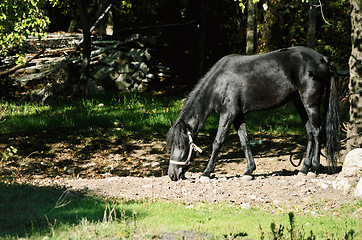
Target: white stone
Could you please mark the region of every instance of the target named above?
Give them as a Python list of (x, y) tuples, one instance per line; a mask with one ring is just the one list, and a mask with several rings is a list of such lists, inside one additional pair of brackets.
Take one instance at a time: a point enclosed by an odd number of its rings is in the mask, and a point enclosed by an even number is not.
[(316, 173), (312, 172), (308, 172), (307, 175), (308, 178), (316, 178), (317, 177)]
[(115, 84), (116, 84), (118, 90), (124, 90), (134, 83), (133, 79), (132, 78), (129, 74), (120, 74), (118, 78), (115, 80)]
[[(342, 169), (337, 178), (332, 184), (333, 188), (342, 190), (346, 194), (352, 191), (356, 187), (360, 180), (362, 176), (362, 148), (358, 148), (351, 151), (346, 155)], [(356, 189), (354, 192), (355, 195), (358, 195), (360, 191), (362, 195), (362, 190), (358, 190)]]
[(355, 189), (354, 194), (355, 197), (362, 198), (362, 179), (361, 177)]
[(201, 183), (209, 183), (210, 182), (210, 178), (206, 176), (201, 176), (199, 180)]
[(243, 181), (245, 182), (249, 182), (254, 178), (250, 175), (243, 175), (242, 178)]
[(300, 187), (307, 184), (306, 183), (305, 181), (301, 181), (295, 184), (296, 187)]
[(346, 194), (351, 190), (351, 186), (352, 187), (347, 178), (345, 178), (342, 176), (338, 176), (336, 180), (337, 181), (334, 181), (332, 185), (334, 189), (344, 190), (342, 191)]
[(342, 169), (343, 174), (346, 176), (358, 176), (361, 174), (362, 166), (362, 148), (358, 148), (351, 151), (346, 155)]
[(250, 209), (251, 207), (250, 203), (242, 203), (241, 205), (240, 203), (240, 208), (243, 209)]
[(322, 182), (318, 185), (323, 189), (326, 189), (330, 186), (327, 184)]

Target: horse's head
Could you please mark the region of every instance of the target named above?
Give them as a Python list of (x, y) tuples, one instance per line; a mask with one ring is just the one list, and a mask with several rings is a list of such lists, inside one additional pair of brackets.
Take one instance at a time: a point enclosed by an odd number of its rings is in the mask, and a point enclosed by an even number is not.
[(181, 118), (176, 124), (172, 124), (167, 136), (167, 145), (170, 150), (170, 160), (168, 172), (169, 177), (174, 181), (180, 180), (185, 178), (185, 174), (189, 167), (195, 155), (195, 151), (201, 152), (202, 150), (196, 146), (193, 142), (193, 137), (191, 132), (183, 120)]

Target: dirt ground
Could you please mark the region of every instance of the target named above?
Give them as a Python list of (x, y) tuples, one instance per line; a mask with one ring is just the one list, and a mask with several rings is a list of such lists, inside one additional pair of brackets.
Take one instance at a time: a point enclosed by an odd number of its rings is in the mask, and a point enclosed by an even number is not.
[[(302, 136), (286, 136), (274, 137), (259, 135), (249, 136), (251, 141), (258, 142), (252, 149), (257, 166), (253, 181), (246, 181), (241, 177), (246, 168), (246, 163), (239, 145), (236, 134), (229, 136), (217, 163), (216, 170), (210, 182), (206, 183), (199, 182), (199, 177), (207, 162), (211, 149), (213, 138), (205, 134), (201, 134), (196, 143), (205, 151), (198, 156), (186, 176), (189, 179), (176, 182), (172, 182), (167, 176), (168, 160), (169, 156), (166, 150), (164, 137), (149, 139), (120, 138), (106, 134), (104, 129), (88, 131), (72, 131), (42, 132), (31, 135), (1, 136), (0, 151), (12, 146), (19, 150), (15, 155), (1, 162), (0, 177), (6, 180), (14, 180), (42, 186), (56, 185), (71, 190), (108, 197), (119, 197), (129, 200), (151, 200), (155, 199), (176, 200), (191, 206), (196, 203), (210, 202), (226, 202), (246, 207), (253, 205), (264, 205), (305, 209), (305, 211), (313, 211), (318, 208), (326, 210), (352, 200), (351, 196), (333, 188), (333, 182), (338, 174), (319, 173), (316, 177), (297, 176), (298, 169), (292, 166), (289, 161), (290, 153), (303, 152), (306, 141)], [(321, 164), (326, 165), (324, 157)]]

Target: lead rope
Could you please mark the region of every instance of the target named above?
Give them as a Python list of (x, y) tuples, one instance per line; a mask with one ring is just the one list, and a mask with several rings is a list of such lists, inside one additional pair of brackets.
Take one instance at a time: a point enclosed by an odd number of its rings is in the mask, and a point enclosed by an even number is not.
[(190, 165), (191, 163), (192, 152), (193, 150), (197, 152), (202, 153), (202, 149), (197, 146), (193, 141), (192, 136), (190, 131), (187, 132), (187, 133), (189, 140), (190, 147), (188, 157), (186, 161), (184, 162), (182, 162), (171, 160), (170, 161), (171, 164), (180, 165)]

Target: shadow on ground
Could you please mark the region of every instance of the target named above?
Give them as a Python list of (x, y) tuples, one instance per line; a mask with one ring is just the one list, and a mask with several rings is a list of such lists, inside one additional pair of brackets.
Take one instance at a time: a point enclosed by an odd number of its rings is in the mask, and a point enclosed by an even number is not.
[[(50, 233), (53, 228), (63, 225), (67, 225), (71, 226), (79, 223), (82, 219), (86, 219), (91, 222), (94, 221), (103, 221), (106, 205), (111, 203), (77, 192), (51, 187), (40, 187), (24, 184), (8, 184), (0, 183), (0, 237), (19, 238), (33, 236), (39, 234)], [(117, 208), (117, 216), (124, 216), (125, 219), (134, 217), (132, 211), (126, 210), (120, 213), (121, 209)], [(143, 214), (137, 214), (138, 218)], [(123, 206), (127, 204), (123, 202)]]
[[(68, 129), (52, 131), (46, 131), (32, 134), (4, 135), (0, 136), (0, 150), (3, 152), (12, 145), (18, 151), (1, 162), (0, 177), (4, 179), (17, 179), (37, 177), (41, 176), (54, 178), (59, 176), (66, 177), (101, 178), (111, 176), (135, 176), (139, 177), (154, 176), (159, 177), (167, 174), (169, 155), (166, 149), (165, 136), (161, 135), (147, 139), (143, 139), (132, 136), (126, 137), (118, 135), (108, 129), (100, 128), (89, 130), (76, 130)], [(304, 151), (306, 142), (305, 137), (297, 135), (274, 137), (260, 134), (248, 136), (253, 145), (252, 150), (255, 159), (264, 158), (281, 161), (280, 157), (289, 157), (290, 153)], [(246, 167), (245, 157), (236, 134), (229, 135), (219, 156), (217, 168), (226, 168), (222, 171), (227, 172), (230, 165), (237, 164), (241, 167)], [(212, 149), (213, 136), (201, 133), (196, 143), (205, 151), (197, 156), (196, 160), (189, 170), (193, 172), (202, 172), (205, 168)], [(284, 169), (276, 169), (281, 171)]]

